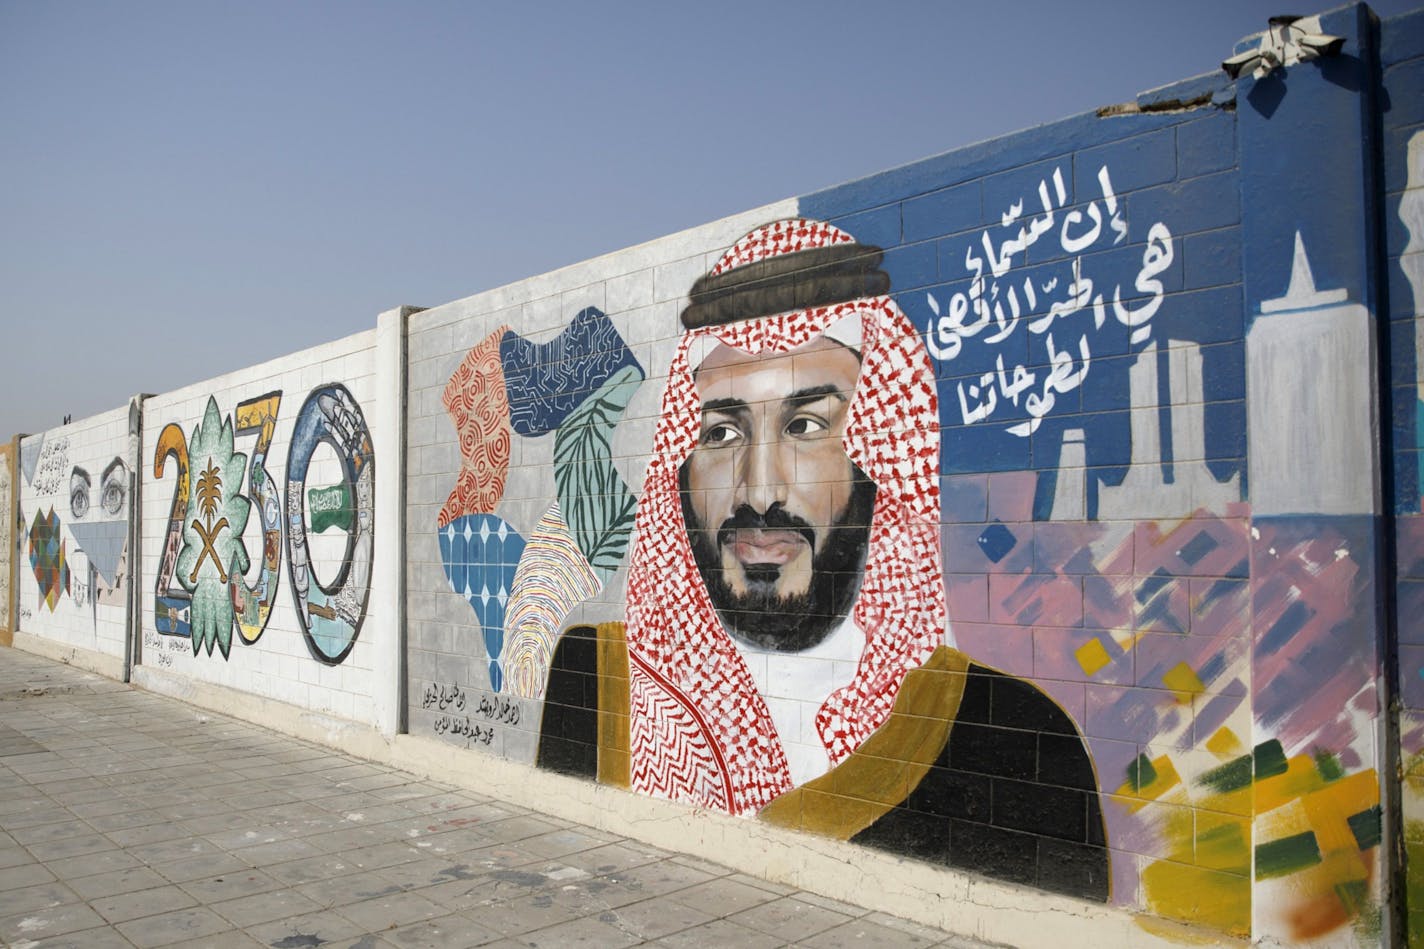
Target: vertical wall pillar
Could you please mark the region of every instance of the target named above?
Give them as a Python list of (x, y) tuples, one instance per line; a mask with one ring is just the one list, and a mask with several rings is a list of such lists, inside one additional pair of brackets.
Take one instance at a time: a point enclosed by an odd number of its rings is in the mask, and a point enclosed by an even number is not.
[(0, 525), (0, 646), (11, 646), (16, 622), (17, 596), (16, 589), (18, 581), (16, 563), (18, 558), (16, 521), (19, 484), (18, 471), (19, 435), (10, 444), (0, 445), (0, 518), (5, 519)]
[(1376, 341), (1378, 254), (1374, 170), (1376, 57), (1371, 13), (1360, 5), (1272, 29), (1263, 42), (1277, 51), (1307, 34), (1333, 34), (1346, 40), (1337, 54), (1281, 67), (1259, 80), (1244, 75), (1238, 84), (1247, 375), (1249, 485), (1253, 522), (1252, 710), (1254, 719), (1253, 844), (1253, 938), (1293, 943), (1325, 935), (1343, 943), (1375, 941), (1390, 925), (1386, 818), (1394, 791), (1388, 735), (1387, 623), (1382, 606), (1379, 380)]
[(380, 732), (389, 737), (402, 730), (405, 678), (405, 512), (406, 454), (405, 449), (407, 328), (409, 315), (421, 308), (403, 306), (378, 315), (376, 333), (376, 382), (379, 395), (373, 418), (377, 435), (376, 525), (370, 614), (376, 618), (373, 640), (375, 648), (375, 719)]

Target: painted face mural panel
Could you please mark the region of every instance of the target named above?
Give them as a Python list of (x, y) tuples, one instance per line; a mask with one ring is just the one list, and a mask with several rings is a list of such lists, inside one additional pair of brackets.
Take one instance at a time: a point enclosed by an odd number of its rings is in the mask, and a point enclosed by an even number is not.
[(19, 576), (15, 628), (51, 641), (114, 656), (123, 656), (125, 593), (128, 571), (128, 529), (131, 483), (126, 409), (22, 440), (17, 514), (5, 548), (15, 555)]

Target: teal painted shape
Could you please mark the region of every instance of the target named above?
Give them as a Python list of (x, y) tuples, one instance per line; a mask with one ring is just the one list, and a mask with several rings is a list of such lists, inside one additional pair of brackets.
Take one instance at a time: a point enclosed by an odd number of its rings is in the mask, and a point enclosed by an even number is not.
[(554, 450), (555, 481), (560, 508), (577, 545), (595, 571), (605, 578), (616, 571), (624, 558), (637, 503), (612, 462), (611, 438), (620, 418), (644, 377), (640, 368), (634, 364), (619, 369), (603, 386), (571, 412), (557, 431)]

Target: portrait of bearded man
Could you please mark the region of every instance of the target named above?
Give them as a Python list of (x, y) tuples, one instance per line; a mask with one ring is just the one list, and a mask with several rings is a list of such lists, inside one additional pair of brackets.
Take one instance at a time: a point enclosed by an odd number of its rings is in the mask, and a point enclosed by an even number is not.
[[(597, 779), (653, 795), (742, 815), (1101, 901), (1109, 892), (1106, 842), (1093, 764), (1071, 718), (1035, 685), (975, 663), (953, 647), (942, 573), (939, 488), (940, 430), (934, 372), (916, 329), (892, 299), (882, 251), (825, 222), (789, 218), (746, 234), (690, 289), (638, 509), (628, 575), (627, 622), (564, 636), (550, 676), (550, 699), (576, 694), (566, 677), (599, 672)], [(568, 720), (546, 709), (542, 734), (552, 747)], [(541, 765), (561, 768), (541, 750)]]

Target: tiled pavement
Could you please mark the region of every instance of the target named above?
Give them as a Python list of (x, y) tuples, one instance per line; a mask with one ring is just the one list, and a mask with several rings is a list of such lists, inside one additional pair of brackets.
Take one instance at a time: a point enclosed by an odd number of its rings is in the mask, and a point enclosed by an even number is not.
[(707, 862), (659, 850), (487, 797), (350, 757), (18, 651), (0, 648), (0, 941), (12, 946), (362, 947), (565, 946), (979, 946), (983, 944), (746, 876)]

